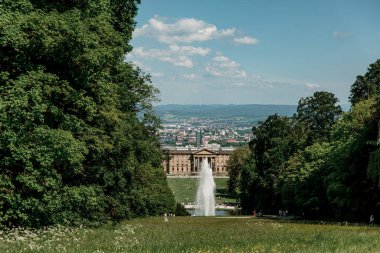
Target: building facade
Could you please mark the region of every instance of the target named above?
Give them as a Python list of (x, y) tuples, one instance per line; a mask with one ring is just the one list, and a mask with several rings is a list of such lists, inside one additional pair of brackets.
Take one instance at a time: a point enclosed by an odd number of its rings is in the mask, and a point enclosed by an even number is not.
[(165, 155), (165, 158), (163, 162), (164, 169), (167, 175), (196, 175), (200, 172), (202, 161), (206, 159), (211, 168), (214, 175), (226, 176), (228, 175), (227, 168), (227, 164), (229, 157), (233, 152), (234, 148), (219, 148), (215, 149), (209, 148), (179, 148), (171, 147), (169, 148), (164, 148), (163, 151)]

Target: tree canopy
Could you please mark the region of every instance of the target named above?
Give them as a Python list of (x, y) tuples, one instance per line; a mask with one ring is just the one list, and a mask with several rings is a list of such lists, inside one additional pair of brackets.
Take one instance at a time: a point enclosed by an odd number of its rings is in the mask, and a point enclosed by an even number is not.
[(298, 104), (297, 111), (297, 119), (298, 123), (306, 125), (307, 132), (307, 137), (306, 144), (309, 145), (317, 141), (326, 141), (330, 140), (330, 133), (334, 125), (338, 119), (342, 112), (341, 106), (336, 104), (340, 101), (333, 94), (328, 92), (321, 91), (323, 92), (316, 92), (310, 97), (305, 98), (301, 98)]
[[(281, 197), (280, 174), (283, 168), (284, 163), (297, 149), (298, 143), (295, 142), (294, 133), (295, 127), (291, 118), (280, 116), (276, 114), (270, 116), (263, 122), (259, 122), (258, 126), (254, 127), (252, 131), (254, 135), (254, 139), (250, 142), (251, 154), (251, 158), (246, 160), (252, 165), (243, 166), (242, 174), (251, 175), (247, 178), (241, 176), (241, 190), (242, 195), (242, 206), (256, 206), (256, 209), (261, 209), (266, 212), (282, 206), (281, 201)], [(247, 191), (244, 187), (254, 189), (253, 193)], [(250, 204), (244, 202), (250, 200)]]
[(358, 75), (355, 82), (351, 87), (351, 93), (349, 98), (351, 103), (354, 105), (360, 101), (368, 99), (374, 95), (379, 94), (380, 90), (380, 59), (370, 65), (367, 72), (363, 75)]
[(156, 98), (157, 91), (152, 85), (148, 76), (131, 64), (124, 61), (125, 55), (132, 49), (129, 44), (135, 24), (134, 20), (139, 1), (135, 0), (75, 0), (61, 1), (26, 0), (14, 1), (0, 1), (0, 202), (0, 223), (6, 225), (17, 225), (40, 226), (58, 223), (63, 224), (96, 223), (144, 215), (154, 215), (175, 209), (174, 197), (168, 187), (161, 165), (161, 155), (156, 134), (159, 121), (152, 113), (152, 103)]
[(231, 195), (236, 196), (237, 192), (240, 173), (241, 167), (246, 161), (249, 158), (250, 154), (250, 150), (247, 144), (244, 146), (236, 148), (229, 158), (227, 166), (228, 168), (228, 173), (229, 177), (228, 182), (228, 191)]
[(324, 218), (357, 221), (367, 221), (370, 215), (380, 216), (380, 148), (380, 96), (378, 92), (380, 76), (379, 59), (373, 64), (371, 64), (366, 74), (359, 76), (351, 88), (351, 94), (350, 98), (352, 105), (350, 112), (343, 113), (334, 94), (327, 92), (315, 92), (313, 96), (300, 99), (296, 114), (291, 118), (281, 117), (277, 115), (270, 116), (253, 129), (254, 139), (250, 142), (251, 154), (241, 166), (240, 181), (241, 202), (244, 212), (251, 213), (253, 209), (261, 209), (265, 212), (274, 213), (280, 209), (285, 209), (299, 217), (318, 219)]

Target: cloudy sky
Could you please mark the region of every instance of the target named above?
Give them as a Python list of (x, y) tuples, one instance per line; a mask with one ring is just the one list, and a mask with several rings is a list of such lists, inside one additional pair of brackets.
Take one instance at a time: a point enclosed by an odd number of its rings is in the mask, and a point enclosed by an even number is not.
[(132, 61), (152, 76), (153, 84), (160, 89), (161, 104), (297, 104), (299, 98), (312, 95), (316, 91), (323, 90), (333, 92), (343, 103), (347, 103), (350, 87), (357, 75), (365, 73), (369, 64), (380, 58), (380, 0), (291, 0), (287, 1), (257, 0), (142, 0), (137, 18), (137, 24), (132, 42), (133, 51), (125, 57), (127, 61)]

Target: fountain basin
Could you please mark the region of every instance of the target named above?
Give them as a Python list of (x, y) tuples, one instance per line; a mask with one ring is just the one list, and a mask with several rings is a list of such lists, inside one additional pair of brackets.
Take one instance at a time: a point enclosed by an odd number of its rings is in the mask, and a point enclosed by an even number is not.
[[(236, 214), (238, 210), (237, 209), (235, 206), (229, 206), (221, 205), (217, 205), (215, 208), (215, 216), (232, 216)], [(198, 207), (195, 205), (184, 205), (185, 209), (193, 216), (203, 216), (198, 214)]]

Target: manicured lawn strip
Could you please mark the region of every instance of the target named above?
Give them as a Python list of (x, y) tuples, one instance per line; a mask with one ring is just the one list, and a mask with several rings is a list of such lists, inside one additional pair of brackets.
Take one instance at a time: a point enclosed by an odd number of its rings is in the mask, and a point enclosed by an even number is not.
[[(177, 177), (179, 178), (170, 177), (168, 179), (168, 183), (175, 196), (176, 201), (179, 203), (194, 203), (196, 198), (198, 178), (183, 178)], [(235, 203), (235, 199), (228, 196), (226, 189), (227, 189), (227, 184), (228, 178), (214, 178), (216, 185), (216, 200), (218, 204), (225, 203), (223, 202), (230, 203)]]
[(86, 253), (91, 252), (186, 252), (281, 252), (287, 253), (300, 252), (310, 253), (321, 252), (380, 252), (380, 227), (354, 226), (320, 225), (310, 224), (286, 223), (249, 217), (239, 218), (198, 217), (169, 217), (169, 223), (163, 223), (163, 217), (154, 217), (123, 222), (115, 226), (109, 225), (94, 229), (84, 228), (56, 228), (33, 231), (13, 232), (13, 237), (2, 232), (0, 236), (0, 252), (39, 252), (43, 253), (60, 252)]

